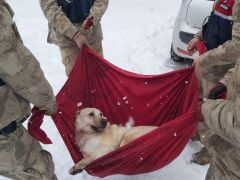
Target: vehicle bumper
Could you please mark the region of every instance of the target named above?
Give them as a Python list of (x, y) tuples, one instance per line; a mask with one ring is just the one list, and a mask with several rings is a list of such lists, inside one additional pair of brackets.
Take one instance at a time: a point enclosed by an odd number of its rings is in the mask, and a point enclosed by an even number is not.
[(184, 58), (195, 59), (198, 54), (198, 53), (191, 55), (188, 53), (187, 48), (189, 42), (193, 37), (193, 35), (197, 33), (200, 29), (188, 25), (186, 21), (182, 19), (177, 19), (175, 22), (175, 26), (173, 34), (173, 42), (174, 40), (173, 46), (173, 50), (176, 55)]

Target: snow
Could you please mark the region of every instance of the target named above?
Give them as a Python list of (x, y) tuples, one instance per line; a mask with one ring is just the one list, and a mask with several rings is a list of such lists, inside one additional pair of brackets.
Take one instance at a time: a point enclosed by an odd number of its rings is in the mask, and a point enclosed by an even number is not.
[[(110, 0), (109, 7), (102, 21), (104, 37), (103, 45), (105, 58), (114, 64), (124, 69), (143, 74), (159, 74), (165, 72), (171, 71), (179, 67), (185, 67), (186, 65), (182, 65), (171, 62), (169, 53), (170, 49), (173, 25), (179, 8), (181, 4), (181, 0)], [(40, 9), (38, 0), (8, 0), (15, 12), (15, 19), (21, 35), (25, 44), (39, 60), (45, 75), (53, 87), (55, 94), (59, 91), (66, 79), (64, 67), (61, 62), (60, 52), (56, 46), (47, 44), (46, 41), (48, 31), (47, 26), (47, 22)], [(190, 141), (180, 156), (174, 161), (167, 166), (155, 172), (133, 176), (116, 175), (105, 178), (107, 180), (143, 180), (147, 179), (152, 180), (203, 180), (209, 165), (201, 166), (191, 163), (192, 154), (200, 149), (201, 145), (198, 143)], [(68, 171), (73, 164), (73, 162), (55, 126), (49, 117), (46, 117), (42, 128), (46, 131), (53, 142), (53, 145), (43, 145), (44, 148), (51, 152), (55, 163), (56, 174), (60, 180), (76, 179), (93, 180), (100, 179), (91, 176), (84, 172), (84, 173), (74, 176), (69, 176)]]
[(125, 123), (125, 127), (129, 128), (133, 127), (135, 123), (134, 118), (130, 116), (128, 119), (129, 120)]

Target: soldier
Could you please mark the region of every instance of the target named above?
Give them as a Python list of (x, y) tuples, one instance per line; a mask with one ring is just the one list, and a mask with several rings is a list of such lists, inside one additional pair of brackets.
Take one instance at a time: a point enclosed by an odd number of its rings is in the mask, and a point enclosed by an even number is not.
[(57, 108), (55, 98), (51, 87), (45, 78), (38, 62), (28, 49), (23, 44), (13, 20), (13, 12), (12, 10), (5, 0), (1, 0), (0, 3), (0, 79), (0, 175), (13, 179), (24, 180), (53, 180), (57, 179), (54, 173), (54, 165), (51, 155), (47, 151), (43, 150), (39, 142), (30, 135), (27, 130), (23, 127), (22, 122), (31, 115), (30, 103), (34, 104), (48, 115), (56, 112)]
[[(233, 55), (237, 60), (234, 69), (229, 70), (222, 81), (224, 87), (220, 92), (217, 84), (211, 91), (207, 100), (206, 99), (202, 106), (202, 111), (205, 121), (210, 129), (213, 133), (209, 140), (207, 148), (209, 153), (211, 157), (210, 166), (207, 173), (205, 180), (240, 180), (240, 110), (239, 112), (240, 106), (240, 44), (239, 40), (240, 36), (238, 34), (238, 42), (234, 45), (233, 43), (231, 46), (233, 49), (226, 53), (230, 55), (232, 51)], [(238, 33), (240, 33), (240, 19), (239, 19), (235, 19), (239, 21), (234, 24), (234, 30), (238, 30)], [(236, 0), (235, 8), (237, 9), (238, 17), (239, 18), (240, 6), (240, 0)], [(219, 95), (226, 90), (227, 90), (227, 95), (226, 99), (218, 99)], [(238, 55), (235, 53), (238, 52)]]
[[(233, 44), (237, 45), (238, 41), (239, 41), (238, 37), (240, 36), (239, 32), (236, 28), (232, 30), (232, 22), (231, 20), (233, 12), (233, 22), (236, 24), (237, 23), (235, 19), (239, 19), (239, 15), (238, 15), (235, 7), (234, 13), (232, 9), (233, 8), (234, 0), (216, 0), (214, 4), (214, 11), (212, 12), (215, 17), (212, 17), (213, 20), (215, 18), (214, 26), (209, 27), (211, 33), (215, 33), (207, 37), (203, 35), (201, 31), (197, 33), (195, 37), (189, 44), (189, 50), (191, 53), (195, 49), (197, 44), (200, 40), (204, 39), (206, 43), (208, 51), (202, 55), (194, 61), (195, 69), (198, 77), (200, 90), (200, 98), (203, 99), (208, 97), (209, 92), (215, 85), (224, 76), (226, 72), (234, 66), (236, 59), (238, 51), (229, 51), (234, 54), (230, 55), (230, 53), (224, 53), (234, 46)], [(203, 165), (209, 162), (210, 158), (207, 152), (207, 148), (208, 140), (212, 134), (211, 130), (209, 130), (205, 122), (198, 122), (198, 133), (199, 131), (201, 141), (205, 147), (201, 151), (194, 154), (193, 162)], [(218, 83), (218, 88), (223, 88), (222, 83)]]
[(49, 23), (49, 29), (48, 42), (53, 43), (59, 46), (62, 58), (62, 61), (65, 66), (66, 75), (69, 75), (73, 67), (80, 49), (84, 44), (90, 46), (94, 50), (100, 55), (103, 56), (102, 43), (103, 36), (100, 22), (102, 17), (106, 10), (108, 5), (108, 0), (78, 0), (74, 1), (64, 0), (40, 0), (40, 4), (43, 12), (47, 19)]
[[(240, 116), (239, 111), (239, 105), (240, 69), (239, 70), (240, 57), (240, 0), (235, 0), (233, 11), (232, 39), (215, 49), (208, 52), (198, 59), (195, 66), (197, 72), (201, 72), (202, 77), (213, 83), (211, 85), (219, 79), (217, 72), (214, 73), (214, 67), (221, 66), (232, 63), (235, 63), (235, 67), (229, 71), (221, 81), (211, 90), (207, 101), (203, 103), (202, 108), (203, 115), (208, 128), (207, 133), (208, 135), (205, 141), (206, 146), (211, 158), (210, 165), (206, 178), (206, 180), (240, 180), (240, 147), (239, 136), (240, 138), (239, 120)], [(227, 91), (227, 100), (217, 98), (224, 92)], [(218, 99), (214, 100), (210, 99)]]

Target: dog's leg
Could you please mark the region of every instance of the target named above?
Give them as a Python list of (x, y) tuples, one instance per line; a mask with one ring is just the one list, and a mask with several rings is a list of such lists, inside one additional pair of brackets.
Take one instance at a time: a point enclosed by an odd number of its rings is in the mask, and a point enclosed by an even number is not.
[(124, 135), (120, 143), (120, 147), (121, 147), (127, 144), (137, 138), (138, 138), (138, 135), (137, 135), (133, 133), (129, 133), (125, 135)]
[(84, 170), (82, 169), (76, 169), (74, 165), (69, 171), (69, 174), (74, 175), (75, 175), (82, 172)]
[(76, 173), (81, 173), (86, 166), (91, 163), (94, 159), (95, 158), (88, 157), (86, 158), (85, 158), (80, 161), (72, 167), (69, 171), (70, 174), (73, 175), (78, 174)]
[(120, 147), (121, 147), (127, 144), (128, 142), (129, 141), (125, 138), (124, 137), (120, 143)]

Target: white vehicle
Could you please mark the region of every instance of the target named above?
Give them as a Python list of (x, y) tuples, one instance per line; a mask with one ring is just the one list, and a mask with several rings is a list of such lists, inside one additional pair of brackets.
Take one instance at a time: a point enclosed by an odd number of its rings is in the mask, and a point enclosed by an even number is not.
[(194, 59), (196, 56), (196, 54), (190, 55), (187, 50), (187, 46), (189, 42), (198, 31), (201, 30), (205, 18), (209, 16), (212, 10), (214, 0), (182, 0), (181, 8), (180, 9), (176, 20), (175, 21), (173, 32), (172, 40), (171, 53), (171, 58), (175, 61), (182, 61), (187, 58), (190, 59)]

